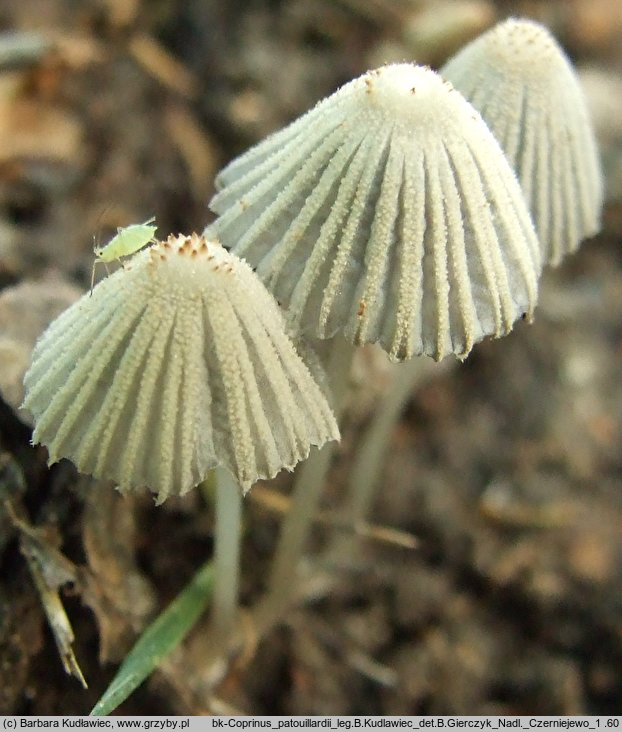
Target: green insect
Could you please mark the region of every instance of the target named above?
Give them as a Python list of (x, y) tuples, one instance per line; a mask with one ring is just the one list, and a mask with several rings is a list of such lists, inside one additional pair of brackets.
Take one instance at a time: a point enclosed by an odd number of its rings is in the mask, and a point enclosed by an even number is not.
[(93, 264), (91, 282), (91, 295), (93, 289), (96, 263), (102, 262), (107, 269), (107, 263), (118, 260), (122, 257), (130, 255), (136, 252), (147, 244), (155, 241), (154, 235), (158, 227), (154, 225), (155, 217), (152, 217), (143, 223), (130, 225), (126, 227), (118, 227), (116, 235), (103, 247), (94, 246), (94, 253), (96, 258)]

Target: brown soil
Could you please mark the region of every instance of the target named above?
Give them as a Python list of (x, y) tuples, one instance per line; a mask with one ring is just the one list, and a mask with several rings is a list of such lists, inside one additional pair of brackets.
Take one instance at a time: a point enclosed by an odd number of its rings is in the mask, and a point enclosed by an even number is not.
[[(413, 396), (395, 433), (372, 520), (418, 536), (416, 551), (369, 541), (354, 562), (346, 557), (328, 572), (337, 581), (288, 617), (286, 623), (260, 642), (253, 657), (230, 672), (212, 700), (198, 698), (188, 678), (201, 673), (202, 628), (197, 629), (178, 653), (118, 710), (125, 714), (198, 714), (225, 708), (260, 714), (613, 714), (622, 712), (622, 389), (622, 210), (615, 186), (622, 145), (621, 116), (601, 131), (610, 190), (602, 234), (542, 281), (540, 305), (533, 325), (521, 323), (507, 339), (479, 344), (465, 363), (433, 374)], [(139, 1), (3, 0), (0, 28), (52, 32), (55, 46), (27, 65), (0, 76), (0, 289), (27, 280), (61, 277), (86, 290), (90, 276), (92, 236), (156, 215), (161, 231), (201, 230), (210, 218), (207, 206), (215, 173), (228, 159), (305, 110), (344, 81), (383, 61), (410, 57), (435, 65), (496, 17), (523, 13), (546, 20), (576, 62), (585, 62), (618, 84), (622, 15), (617, 0), (472, 3), (457, 33), (436, 3), (381, 0), (256, 0), (252, 2)], [(0, 508), (0, 714), (88, 714), (141, 629), (181, 588), (211, 551), (211, 515), (197, 494), (156, 507), (147, 495), (129, 499), (78, 475), (68, 462), (46, 469), (44, 450), (29, 446), (30, 430), (0, 401), (0, 500), (7, 498), (71, 577), (60, 593), (75, 634), (74, 652), (90, 688), (86, 691), (64, 671), (20, 545), (18, 530)], [(279, 522), (259, 502), (247, 501), (243, 567), (244, 602), (251, 603), (261, 590)], [(367, 416), (352, 419), (331, 478), (326, 506), (337, 506), (354, 445)], [(30, 323), (27, 303), (18, 316)], [(287, 491), (287, 476), (275, 486)]]

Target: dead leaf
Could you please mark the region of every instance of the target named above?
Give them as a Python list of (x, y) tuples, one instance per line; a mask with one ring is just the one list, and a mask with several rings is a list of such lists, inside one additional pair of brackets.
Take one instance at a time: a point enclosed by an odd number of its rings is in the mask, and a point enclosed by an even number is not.
[(138, 15), (140, 8), (140, 0), (103, 0), (107, 9), (110, 24), (116, 28), (124, 28), (134, 23)]
[(78, 679), (83, 687), (88, 687), (72, 648), (75, 638), (72, 628), (59, 595), (59, 589), (64, 585), (75, 582), (76, 572), (75, 566), (55, 547), (56, 541), (48, 529), (34, 527), (29, 524), (24, 512), (18, 509), (16, 504), (8, 499), (4, 504), (14, 525), (20, 533), (20, 550), (25, 559), (45, 613), (66, 673)]
[(4, 289), (0, 294), (0, 361), (2, 365), (0, 372), (0, 395), (14, 410), (25, 423), (32, 424), (29, 414), (19, 409), (24, 397), (23, 378), (28, 367), (35, 342), (52, 320), (80, 297), (84, 293), (79, 288), (57, 277), (50, 277), (41, 281), (25, 281), (15, 286)]
[(88, 570), (82, 573), (82, 594), (84, 602), (93, 610), (100, 630), (100, 660), (104, 662), (121, 660), (139, 632), (145, 627), (156, 607), (155, 593), (144, 576), (138, 569), (135, 558), (135, 529), (134, 512), (135, 500), (130, 496), (123, 497), (111, 490), (108, 484), (94, 483), (88, 492), (83, 515), (83, 539), (88, 561)]
[(4, 164), (21, 159), (42, 159), (54, 162), (70, 163), (74, 164), (83, 158), (82, 144), (83, 132), (82, 124), (67, 111), (36, 97), (16, 96), (3, 93), (0, 97), (0, 163)]

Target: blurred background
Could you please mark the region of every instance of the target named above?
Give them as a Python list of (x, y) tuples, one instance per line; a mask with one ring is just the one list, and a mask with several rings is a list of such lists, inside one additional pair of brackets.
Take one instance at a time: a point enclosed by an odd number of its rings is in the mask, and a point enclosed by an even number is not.
[[(210, 697), (205, 694), (202, 643), (206, 628), (201, 623), (158, 672), (118, 710), (126, 714), (198, 714), (222, 711), (270, 714), (619, 714), (622, 694), (622, 5), (619, 0), (436, 0), (3, 0), (0, 9), (0, 421), (0, 714), (88, 714), (141, 630), (182, 588), (212, 550), (211, 510), (196, 492), (156, 508), (148, 495), (121, 497), (107, 485), (79, 476), (67, 461), (47, 470), (45, 449), (29, 447), (28, 416), (20, 413), (21, 383), (33, 342), (50, 320), (89, 287), (94, 237), (105, 242), (118, 227), (156, 216), (160, 233), (200, 231), (212, 219), (207, 207), (216, 171), (236, 155), (354, 77), (385, 62), (411, 60), (437, 67), (466, 42), (509, 14), (532, 17), (546, 24), (578, 67), (598, 133), (606, 177), (607, 201), (602, 232), (557, 270), (545, 272), (534, 324), (520, 323), (508, 338), (479, 344), (464, 364), (428, 365), (395, 433), (372, 520), (416, 535), (415, 550), (369, 540), (356, 560), (325, 568), (331, 581), (308, 591), (309, 601), (289, 615), (283, 625), (252, 645)], [(261, 593), (279, 522), (274, 496), (289, 489), (290, 476), (284, 476), (246, 501), (242, 599), (250, 605)], [(359, 363), (356, 399), (325, 497), (325, 507), (336, 510), (356, 442), (392, 372), (370, 351)], [(73, 651), (89, 688), (65, 673), (34, 579), (33, 561), (58, 590), (75, 635)]]

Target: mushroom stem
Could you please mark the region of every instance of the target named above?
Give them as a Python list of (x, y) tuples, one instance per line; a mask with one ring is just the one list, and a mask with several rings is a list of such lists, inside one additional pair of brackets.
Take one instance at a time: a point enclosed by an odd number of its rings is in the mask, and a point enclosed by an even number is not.
[[(267, 592), (256, 611), (256, 622), (261, 632), (277, 622), (297, 591), (297, 571), (318, 507), (320, 497), (334, 452), (336, 443), (330, 442), (319, 450), (314, 450), (296, 473), (289, 512), (282, 523), (279, 540), (275, 552)], [(338, 335), (333, 339), (326, 369), (331, 389), (333, 411), (339, 420), (350, 375), (354, 347)]]
[(235, 626), (238, 606), (239, 582), (242, 491), (235, 478), (224, 468), (215, 468), (216, 493), (215, 514), (214, 585), (212, 615), (212, 637), (218, 639), (219, 647), (226, 648)]
[(408, 400), (414, 392), (428, 380), (456, 364), (456, 360), (446, 359), (440, 364), (433, 362), (429, 359), (415, 358), (398, 366), (389, 389), (382, 399), (359, 443), (350, 472), (342, 511), (345, 523), (353, 528), (353, 533), (337, 532), (328, 553), (341, 559), (350, 558), (356, 546), (361, 540), (362, 533), (360, 529), (366, 525), (379, 483), (381, 472), (385, 464), (390, 441), (402, 413)]
[(366, 520), (374, 497), (374, 489), (378, 484), (384, 461), (393, 432), (408, 399), (433, 364), (418, 358), (414, 358), (398, 367), (394, 379), (387, 393), (381, 401), (358, 446), (348, 481), (346, 499), (344, 505), (344, 512), (355, 529)]

